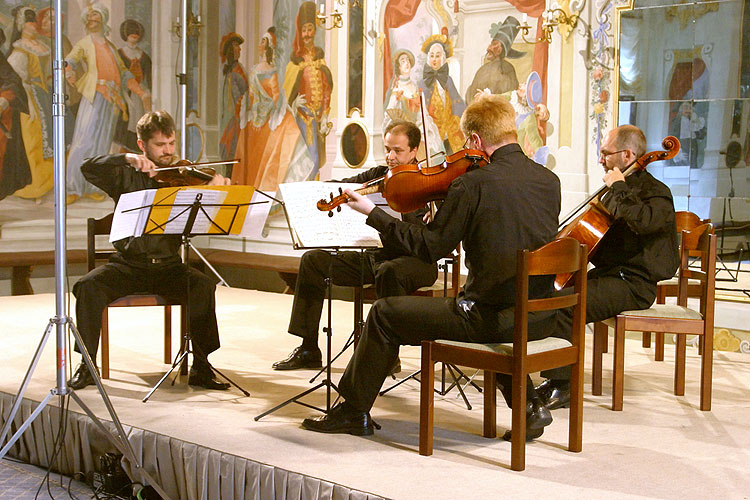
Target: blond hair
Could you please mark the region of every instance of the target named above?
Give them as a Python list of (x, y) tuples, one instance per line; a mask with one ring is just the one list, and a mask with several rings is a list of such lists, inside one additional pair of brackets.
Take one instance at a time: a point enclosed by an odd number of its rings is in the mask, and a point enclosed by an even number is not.
[(492, 146), (517, 141), (517, 133), (515, 123), (515, 112), (509, 101), (497, 95), (489, 94), (481, 94), (466, 109), (462, 116), (460, 124), (462, 131), (467, 138), (473, 133), (479, 135), (487, 146)]

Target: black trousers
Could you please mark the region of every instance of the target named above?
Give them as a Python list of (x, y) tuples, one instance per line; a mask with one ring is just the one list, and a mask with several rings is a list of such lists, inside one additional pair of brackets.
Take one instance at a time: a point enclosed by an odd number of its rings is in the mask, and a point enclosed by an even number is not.
[(432, 285), (437, 278), (437, 267), (435, 263), (428, 263), (415, 257), (404, 256), (389, 260), (377, 262), (367, 253), (352, 251), (340, 252), (334, 255), (324, 250), (310, 250), (303, 254), (295, 287), (295, 292), (288, 332), (309, 341), (317, 343), (322, 308), (327, 289), (326, 279), (332, 269), (332, 283), (341, 286), (357, 286), (375, 283), (377, 298), (407, 295), (421, 287)]
[[(645, 309), (652, 305), (656, 297), (656, 284), (648, 281), (640, 277), (615, 270), (610, 270), (602, 272), (592, 269), (588, 274), (587, 286), (586, 323), (594, 323), (613, 317), (623, 311)], [(557, 314), (554, 336), (570, 340), (572, 328), (572, 309), (563, 309)], [(562, 381), (570, 379), (570, 367), (563, 367), (541, 372), (543, 377)], [(572, 288), (568, 288), (561, 293), (572, 293)]]
[[(113, 301), (124, 296), (137, 293), (148, 293), (185, 301), (187, 296), (188, 277), (190, 281), (190, 331), (195, 349), (206, 356), (220, 347), (215, 308), (215, 284), (208, 276), (179, 262), (165, 265), (140, 266), (135, 267), (118, 256), (114, 256), (107, 264), (96, 268), (84, 276), (74, 285), (73, 292), (76, 298), (76, 317), (78, 330), (91, 357), (95, 359), (98, 348), (104, 308)], [(81, 352), (77, 344), (74, 350)]]
[[(349, 404), (361, 411), (370, 410), (384, 381), (395, 361), (401, 345), (420, 345), (422, 340), (433, 340), (442, 339), (482, 343), (511, 342), (514, 322), (514, 307), (500, 310), (483, 310), (479, 307), (465, 308), (453, 298), (439, 298), (407, 296), (381, 299), (374, 303), (369, 313), (362, 336), (340, 381), (339, 387), (340, 393)], [(535, 340), (549, 336), (555, 319), (555, 314), (539, 315), (529, 319), (529, 340)], [(510, 397), (511, 377), (498, 374), (498, 380), (507, 390), (502, 391), (508, 402)], [(533, 386), (527, 382), (527, 393), (531, 397), (535, 394)]]

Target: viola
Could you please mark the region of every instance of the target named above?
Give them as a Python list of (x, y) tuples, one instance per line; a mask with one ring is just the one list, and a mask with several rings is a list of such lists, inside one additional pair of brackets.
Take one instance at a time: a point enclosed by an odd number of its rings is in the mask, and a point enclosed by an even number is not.
[(154, 169), (158, 173), (154, 178), (158, 183), (164, 187), (195, 186), (206, 185), (213, 179), (216, 174), (215, 170), (209, 167), (218, 165), (238, 163), (240, 160), (231, 160), (214, 162), (194, 163), (186, 159), (182, 159), (172, 164)]
[[(610, 188), (604, 185), (569, 214), (562, 223), (562, 230), (557, 234), (557, 239), (569, 236), (588, 246), (588, 260), (594, 255), (601, 241), (615, 220), (601, 202), (602, 198)], [(627, 167), (623, 173), (626, 177), (637, 171), (645, 169), (648, 164), (654, 161), (668, 160), (675, 157), (680, 150), (680, 142), (675, 136), (668, 136), (663, 139), (662, 144), (664, 151), (654, 151), (644, 154)], [(560, 290), (569, 284), (572, 274), (558, 274), (555, 280), (555, 289)], [(568, 223), (583, 207), (587, 207), (583, 212)]]
[(450, 185), (452, 181), (469, 170), (487, 165), (490, 161), (484, 152), (473, 149), (463, 149), (446, 157), (442, 163), (430, 166), (419, 163), (415, 164), (401, 165), (392, 169), (386, 174), (383, 184), (383, 195), (391, 208), (400, 213), (410, 213), (423, 207), (429, 202), (444, 199)]
[[(339, 195), (335, 196), (331, 192), (330, 196), (330, 200), (322, 199), (317, 202), (316, 207), (321, 211), (328, 211), (328, 216), (333, 217), (333, 210), (341, 211), (341, 205), (350, 201), (351, 197), (345, 193), (339, 187)], [(383, 184), (384, 177), (380, 177), (367, 182), (361, 187), (354, 190), (356, 192), (364, 196), (365, 195), (381, 192)]]

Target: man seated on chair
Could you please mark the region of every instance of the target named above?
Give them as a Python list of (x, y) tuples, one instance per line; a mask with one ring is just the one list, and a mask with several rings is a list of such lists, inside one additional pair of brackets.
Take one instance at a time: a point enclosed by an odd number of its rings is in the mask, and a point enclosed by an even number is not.
[[(592, 323), (611, 318), (623, 311), (649, 308), (655, 300), (657, 282), (672, 277), (678, 268), (680, 258), (675, 223), (675, 211), (670, 189), (645, 170), (639, 170), (624, 178), (623, 171), (646, 152), (646, 140), (642, 131), (634, 125), (623, 125), (608, 132), (601, 146), (600, 162), (605, 171), (603, 179), (610, 191), (602, 199), (604, 207), (614, 216), (614, 222), (601, 240), (596, 252), (590, 259), (594, 267), (588, 274), (586, 306), (586, 323)], [(536, 388), (549, 410), (570, 406), (570, 367), (563, 368), (542, 372), (547, 379)], [(557, 314), (558, 324), (554, 335), (569, 338), (572, 325), (572, 314), (570, 310), (562, 310)]]
[[(209, 277), (183, 264), (180, 258), (181, 234), (146, 235), (118, 240), (113, 243), (116, 251), (108, 263), (89, 272), (74, 285), (73, 292), (76, 298), (76, 316), (78, 330), (91, 357), (95, 361), (99, 342), (103, 310), (114, 300), (135, 293), (147, 293), (185, 300), (189, 276), (190, 304), (190, 326), (195, 353), (189, 377), (189, 385), (218, 390), (226, 390), (230, 385), (217, 381), (207, 362), (207, 355), (220, 347), (215, 309), (215, 285)], [(175, 123), (167, 111), (153, 111), (144, 115), (137, 123), (137, 143), (143, 154), (123, 154), (96, 156), (85, 160), (80, 169), (86, 179), (107, 193), (116, 203), (122, 194), (135, 191), (161, 187), (154, 178), (157, 174), (154, 168), (172, 163), (175, 151)], [(82, 361), (69, 383), (71, 388), (80, 389), (94, 383), (93, 376)], [(229, 184), (229, 180), (217, 174), (208, 184), (213, 185)], [(77, 344), (75, 350), (81, 352)]]
[[(274, 370), (291, 370), (303, 368), (320, 368), (322, 364), (322, 355), (318, 345), (318, 330), (327, 286), (325, 281), (328, 276), (332, 258), (332, 284), (343, 286), (356, 286), (374, 283), (377, 298), (406, 295), (421, 287), (432, 285), (437, 278), (437, 267), (435, 261), (427, 261), (415, 256), (408, 255), (400, 246), (391, 244), (387, 239), (383, 239), (383, 248), (365, 252), (363, 260), (361, 252), (353, 251), (340, 252), (334, 256), (324, 250), (310, 250), (303, 254), (295, 287), (294, 299), (288, 332), (302, 338), (302, 344), (293, 350), (287, 358), (272, 365)], [(421, 138), (421, 132), (415, 124), (401, 120), (394, 120), (385, 128), (384, 139), (387, 165), (374, 167), (358, 175), (344, 179), (338, 182), (363, 183), (385, 176), (389, 169), (405, 164), (415, 163), (417, 151)], [(424, 226), (422, 220), (427, 208), (402, 215), (403, 223)], [(394, 358), (391, 373), (400, 372), (400, 362)]]
[[(500, 96), (485, 94), (476, 99), (465, 110), (460, 123), (469, 147), (483, 151), (490, 157), (490, 164), (470, 170), (453, 181), (434, 220), (426, 226), (407, 224), (390, 216), (367, 199), (353, 192), (346, 192), (355, 199), (350, 204), (355, 210), (368, 215), (367, 224), (377, 229), (385, 238), (424, 260), (433, 262), (445, 255), (461, 241), (465, 250), (468, 276), (465, 288), (456, 298), (436, 298), (412, 296), (380, 299), (371, 307), (360, 341), (339, 383), (339, 391), (344, 400), (323, 417), (304, 419), (303, 428), (319, 432), (369, 435), (373, 433), (373, 424), (369, 412), (392, 363), (397, 358), (400, 345), (420, 345), (422, 340), (444, 339), (483, 343), (512, 342), (512, 326), (514, 314), (516, 254), (519, 249), (538, 249), (556, 236), (561, 203), (560, 182), (556, 175), (527, 157), (517, 142), (514, 109)], [(537, 396), (531, 380), (527, 377), (527, 435), (533, 438), (542, 434), (542, 429), (553, 420)], [(530, 279), (530, 294), (533, 299), (553, 294), (553, 276), (541, 276)], [(534, 340), (548, 335), (548, 319), (529, 326), (529, 339)], [(510, 403), (511, 390), (510, 377), (498, 375), (506, 401)]]

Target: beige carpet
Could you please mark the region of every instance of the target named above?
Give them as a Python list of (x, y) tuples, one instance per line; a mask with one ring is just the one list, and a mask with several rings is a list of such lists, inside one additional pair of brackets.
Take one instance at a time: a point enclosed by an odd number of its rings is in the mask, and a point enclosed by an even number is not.
[[(300, 429), (299, 422), (315, 411), (292, 404), (255, 423), (253, 416), (310, 387), (307, 381), (312, 372), (273, 372), (270, 363), (286, 356), (298, 342), (285, 333), (292, 296), (244, 290), (220, 288), (216, 299), (223, 347), (209, 358), (252, 395), (246, 398), (235, 390), (225, 393), (192, 390), (183, 382), (163, 386), (146, 405), (140, 400), (163, 372), (159, 309), (118, 310), (111, 313), (112, 378), (104, 383), (123, 423), (379, 495), (396, 499), (580, 498), (693, 498), (750, 499), (750, 365), (746, 354), (715, 352), (713, 411), (704, 413), (697, 409), (699, 360), (694, 348), (688, 348), (686, 397), (672, 395), (673, 346), (668, 346), (665, 363), (652, 362), (652, 351), (641, 348), (639, 340), (627, 340), (625, 400), (623, 413), (608, 410), (611, 355), (605, 355), (605, 396), (591, 397), (588, 376), (585, 389), (583, 453), (566, 452), (567, 410), (554, 411), (555, 421), (538, 441), (527, 446), (526, 472), (509, 471), (510, 443), (481, 438), (481, 395), (468, 388), (474, 410), (468, 411), (454, 393), (436, 399), (435, 455), (426, 458), (418, 455), (418, 383), (411, 381), (378, 400), (371, 414), (384, 428), (371, 438), (316, 434)], [(0, 297), (0, 392), (15, 394), (50, 317), (55, 315), (54, 295)], [(49, 343), (25, 396), (39, 402), (54, 384), (54, 337)], [(334, 347), (337, 351), (352, 330), (352, 305), (346, 302), (334, 302)], [(403, 375), (419, 366), (419, 349), (411, 347), (402, 349)], [(77, 392), (100, 416), (105, 414), (103, 403), (94, 388)], [(509, 423), (510, 411), (498, 409), (499, 433)], [(311, 404), (325, 405), (325, 393), (322, 389), (307, 399)], [(350, 352), (335, 364), (333, 379), (337, 382)]]

